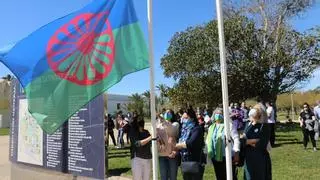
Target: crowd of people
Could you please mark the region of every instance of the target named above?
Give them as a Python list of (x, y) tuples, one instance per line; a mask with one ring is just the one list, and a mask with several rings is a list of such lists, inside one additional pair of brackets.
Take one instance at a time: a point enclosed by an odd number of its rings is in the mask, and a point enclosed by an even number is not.
[[(133, 180), (149, 180), (151, 175), (151, 161), (152, 157), (151, 148), (151, 142), (156, 140), (158, 149), (159, 167), (161, 180), (176, 180), (179, 166), (181, 169), (182, 175), (184, 180), (199, 180), (203, 179), (205, 164), (211, 163), (214, 168), (216, 179), (222, 180), (227, 178), (226, 167), (226, 155), (225, 148), (227, 141), (231, 142), (232, 150), (232, 161), (233, 179), (237, 179), (238, 167), (244, 167), (244, 179), (248, 180), (252, 179), (267, 180), (272, 179), (271, 160), (269, 153), (271, 149), (275, 144), (275, 135), (276, 113), (272, 103), (266, 103), (258, 102), (255, 106), (247, 108), (246, 104), (231, 103), (228, 114), (231, 120), (229, 129), (231, 136), (228, 140), (225, 135), (224, 114), (222, 107), (217, 107), (211, 114), (209, 110), (199, 110), (195, 111), (191, 106), (184, 110), (182, 109), (175, 113), (171, 109), (163, 111), (157, 115), (157, 137), (153, 139), (150, 134), (145, 128), (144, 117), (135, 113), (124, 116), (120, 111), (114, 121), (110, 115), (106, 116), (106, 121), (108, 129), (108, 134), (112, 139), (114, 145), (118, 148), (124, 148), (124, 143), (123, 136), (127, 133), (127, 144), (130, 140), (131, 163), (133, 176)], [(303, 141), (305, 149), (310, 138), (315, 152), (316, 150), (316, 140), (319, 133), (320, 109), (320, 100), (317, 105), (313, 110), (306, 102), (300, 115), (300, 125), (304, 136)], [(113, 131), (113, 127), (118, 129), (118, 139), (116, 143)]]

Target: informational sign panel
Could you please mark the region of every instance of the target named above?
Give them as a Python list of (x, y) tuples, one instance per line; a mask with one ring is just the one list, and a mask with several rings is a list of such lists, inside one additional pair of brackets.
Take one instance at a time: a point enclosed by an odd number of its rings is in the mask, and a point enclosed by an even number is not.
[(10, 147), (10, 161), (17, 163), (23, 163), (32, 166), (39, 166), (48, 169), (73, 174), (79, 176), (85, 176), (97, 179), (104, 179), (105, 172), (104, 159), (105, 154), (104, 141), (104, 123), (103, 114), (104, 110), (103, 103), (103, 97), (100, 96), (93, 100), (86, 106), (73, 115), (65, 124), (52, 135), (44, 133), (35, 120), (28, 111), (28, 102), (18, 81), (14, 80), (12, 84), (12, 101)]

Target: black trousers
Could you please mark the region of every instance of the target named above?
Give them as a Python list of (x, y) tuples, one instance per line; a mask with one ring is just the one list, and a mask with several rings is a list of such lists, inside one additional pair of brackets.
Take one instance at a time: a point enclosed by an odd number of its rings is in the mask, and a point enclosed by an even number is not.
[[(214, 167), (216, 178), (218, 180), (227, 180), (226, 163), (225, 158), (224, 160), (220, 162), (213, 160), (212, 161)], [(237, 170), (235, 165), (232, 166), (233, 176), (233, 180), (237, 180), (237, 173), (236, 169)]]
[(130, 141), (129, 134), (128, 132), (124, 133), (126, 134), (127, 144), (130, 144), (129, 139)]
[(270, 132), (271, 130), (270, 138), (270, 142), (271, 146), (274, 146), (275, 144), (275, 123), (271, 123), (269, 124), (270, 126)]
[(203, 178), (204, 171), (204, 167), (202, 166), (201, 165), (200, 172), (196, 174), (187, 173), (183, 173), (183, 180), (202, 180)]
[[(117, 145), (116, 142), (114, 134), (114, 131), (112, 130), (108, 130), (108, 135), (111, 136), (112, 141), (115, 147)], [(109, 142), (108, 141), (108, 143), (109, 143)]]
[(310, 131), (305, 128), (302, 128), (304, 138), (303, 139), (303, 143), (304, 147), (307, 147), (307, 145), (309, 141), (309, 136), (312, 143), (313, 147), (316, 147), (315, 135), (315, 131)]

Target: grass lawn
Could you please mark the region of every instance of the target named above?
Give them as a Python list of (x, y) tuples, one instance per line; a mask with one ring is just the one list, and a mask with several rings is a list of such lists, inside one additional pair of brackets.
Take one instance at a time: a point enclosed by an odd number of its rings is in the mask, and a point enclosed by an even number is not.
[[(281, 111), (277, 113), (277, 120), (282, 121), (286, 121), (287, 119), (287, 112), (286, 112)], [(289, 114), (290, 118), (292, 118), (291, 113), (290, 116)], [(295, 118), (297, 118), (297, 115), (295, 115)]]
[[(311, 143), (308, 144), (308, 149), (306, 150), (303, 149), (302, 140), (302, 133), (299, 128), (298, 124), (293, 124), (289, 125), (285, 124), (280, 124), (277, 128), (276, 147), (272, 149), (271, 153), (272, 163), (272, 171), (274, 180), (290, 180), (297, 179), (320, 180), (320, 150), (316, 152), (312, 152)], [(130, 177), (132, 172), (130, 166), (130, 153), (128, 148), (123, 150), (115, 150), (114, 148), (110, 148), (109, 157), (109, 173), (116, 176), (120, 175)], [(207, 165), (205, 170), (204, 179), (215, 179), (213, 165)], [(239, 173), (238, 175), (239, 179), (243, 179), (243, 171), (241, 167), (238, 171)], [(178, 175), (178, 179), (182, 179), (181, 173), (179, 169)], [(317, 144), (320, 144), (319, 140)]]
[(9, 128), (0, 128), (0, 136), (10, 135), (9, 134), (9, 130), (10, 132)]

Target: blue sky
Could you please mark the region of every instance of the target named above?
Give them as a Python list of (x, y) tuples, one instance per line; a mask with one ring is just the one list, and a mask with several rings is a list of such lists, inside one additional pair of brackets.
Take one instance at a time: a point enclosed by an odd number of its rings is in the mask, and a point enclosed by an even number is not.
[[(0, 48), (25, 37), (32, 32), (43, 25), (82, 7), (92, 0), (14, 0), (4, 0), (0, 2)], [(215, 0), (203, 0), (199, 1), (189, 0), (154, 0), (154, 33), (155, 67), (155, 80), (156, 84), (164, 83), (170, 86), (173, 84), (173, 79), (164, 78), (160, 64), (160, 59), (166, 51), (169, 41), (175, 32), (184, 30), (189, 26), (202, 24), (215, 17)], [(149, 88), (149, 69), (148, 69), (127, 76), (119, 83), (111, 88), (108, 92), (119, 94), (131, 94), (136, 92), (141, 93)], [(316, 25), (320, 25), (318, 18), (320, 15), (320, 5), (317, 5), (309, 10), (307, 14), (298, 19), (293, 20), (293, 24), (298, 30), (302, 31), (310, 28)], [(134, 0), (138, 16), (140, 20), (141, 26), (147, 39), (147, 0)], [(313, 88), (320, 84), (320, 73), (316, 72), (316, 77), (306, 84), (305, 89)], [(0, 77), (11, 72), (0, 63)]]

